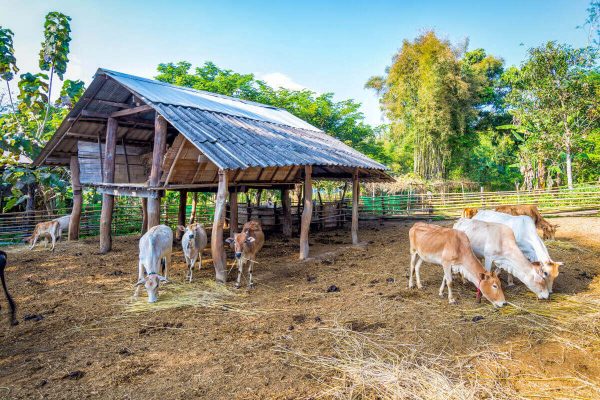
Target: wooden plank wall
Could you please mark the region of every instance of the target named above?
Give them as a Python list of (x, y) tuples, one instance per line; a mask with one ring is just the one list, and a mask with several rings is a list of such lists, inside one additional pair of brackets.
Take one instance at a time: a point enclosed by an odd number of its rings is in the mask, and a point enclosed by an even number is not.
[[(147, 181), (149, 172), (145, 159), (144, 154), (149, 151), (149, 147), (142, 147), (126, 145), (124, 150), (123, 145), (117, 145), (116, 150), (115, 183), (143, 183)], [(102, 183), (102, 176), (101, 159), (99, 155), (99, 147), (102, 151), (102, 160), (104, 159), (105, 145), (101, 143), (101, 147), (96, 143), (92, 142), (78, 141), (78, 156), (80, 168), (80, 180), (82, 184)]]

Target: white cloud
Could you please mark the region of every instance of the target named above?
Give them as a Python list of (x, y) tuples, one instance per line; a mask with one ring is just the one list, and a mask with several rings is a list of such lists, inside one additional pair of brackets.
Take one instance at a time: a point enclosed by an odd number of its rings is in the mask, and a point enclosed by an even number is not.
[(282, 73), (278, 72), (274, 72), (272, 73), (268, 73), (261, 76), (259, 78), (264, 81), (270, 86), (274, 88), (283, 88), (293, 90), (299, 90), (306, 89), (306, 87), (296, 82), (290, 77)]

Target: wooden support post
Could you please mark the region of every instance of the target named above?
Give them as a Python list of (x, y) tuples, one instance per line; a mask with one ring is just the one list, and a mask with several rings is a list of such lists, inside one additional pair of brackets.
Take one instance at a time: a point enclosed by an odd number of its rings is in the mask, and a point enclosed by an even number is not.
[(142, 214), (142, 224), (141, 233), (143, 234), (147, 232), (148, 228), (148, 198), (144, 197), (141, 198)]
[(70, 164), (73, 198), (73, 205), (69, 225), (68, 240), (79, 240), (80, 223), (83, 199), (82, 192), (82, 187), (80, 181), (80, 174), (78, 156), (72, 156), (70, 160)]
[[(116, 119), (112, 118), (108, 118), (107, 123), (107, 128), (105, 146), (105, 155), (103, 169), (104, 174), (103, 179), (104, 183), (114, 183), (115, 167), (116, 139), (118, 127), (118, 123)], [(114, 196), (109, 194), (103, 194), (102, 206), (100, 224), (100, 253), (104, 254), (111, 250), (112, 246), (111, 228), (114, 203)]]
[(256, 207), (260, 207), (260, 205), (263, 189), (258, 189), (256, 195), (255, 201)]
[(301, 219), (300, 242), (300, 252), (299, 256), (300, 260), (305, 260), (309, 254), (309, 234), (312, 215), (312, 165), (305, 165), (304, 198), (304, 206)]
[(289, 193), (289, 189), (281, 189), (282, 209), (283, 214), (282, 219), (282, 230), (283, 236), (288, 238), (292, 236), (292, 221), (291, 206), (291, 202)]
[(238, 195), (237, 188), (233, 188), (229, 195), (230, 199), (229, 204), (230, 202), (230, 235), (232, 238), (234, 234), (237, 233), (238, 227)]
[[(150, 177), (149, 182), (149, 187), (155, 187), (159, 185), (161, 176), (163, 159), (166, 147), (167, 122), (161, 115), (157, 114), (155, 120), (154, 144)], [(148, 229), (160, 224), (160, 197), (148, 199)]]
[(198, 196), (198, 192), (194, 192), (193, 195), (191, 212), (189, 220), (189, 222), (187, 223), (191, 224), (195, 222), (197, 209)]
[(218, 177), (218, 189), (215, 202), (215, 206), (213, 226), (211, 237), (211, 249), (215, 271), (216, 282), (225, 283), (227, 278), (226, 261), (226, 255), (224, 249), (223, 230), (225, 219), (225, 214), (227, 191), (227, 172), (219, 168)]
[(353, 246), (359, 244), (358, 233), (358, 218), (359, 196), (360, 191), (359, 187), (358, 172), (358, 168), (356, 168), (353, 173), (352, 198), (352, 212), (351, 233)]
[[(179, 197), (178, 220), (178, 225), (185, 226), (186, 222), (187, 195), (187, 190), (179, 190)], [(176, 231), (176, 239), (181, 240), (183, 233), (178, 228)]]

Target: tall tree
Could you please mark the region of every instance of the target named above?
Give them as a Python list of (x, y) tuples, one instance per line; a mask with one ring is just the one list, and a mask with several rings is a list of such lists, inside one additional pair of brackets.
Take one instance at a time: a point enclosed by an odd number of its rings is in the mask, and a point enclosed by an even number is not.
[(528, 58), (519, 69), (511, 69), (505, 76), (513, 87), (507, 98), (516, 125), (523, 128), (529, 142), (544, 142), (544, 145), (554, 144), (556, 149), (564, 153), (568, 188), (573, 188), (573, 156), (578, 152), (582, 141), (589, 132), (598, 126), (600, 114), (600, 101), (598, 95), (600, 91), (600, 76), (597, 63), (597, 52), (591, 48), (575, 49), (569, 46), (553, 42), (549, 42), (542, 46), (530, 49)]
[(9, 82), (13, 79), (14, 76), (19, 70), (16, 65), (16, 59), (14, 55), (13, 36), (13, 32), (9, 29), (0, 27), (0, 79), (6, 81), (7, 91), (13, 114), (14, 122), (18, 124), (18, 121), (16, 115), (16, 109), (13, 100)]
[(69, 44), (71, 40), (70, 33), (71, 32), (70, 25), (71, 18), (59, 12), (51, 12), (46, 15), (44, 26), (44, 41), (41, 43), (42, 47), (39, 54), (39, 66), (42, 71), (49, 71), (49, 80), (47, 96), (47, 105), (43, 120), (38, 135), (40, 135), (45, 127), (50, 110), (51, 94), (54, 73), (56, 73), (61, 80), (66, 72), (68, 62)]
[(428, 179), (444, 178), (448, 176), (448, 169), (453, 151), (460, 147), (454, 144), (465, 137), (479, 114), (477, 106), (495, 99), (495, 89), (490, 83), (502, 68), (502, 61), (487, 55), (482, 49), (465, 54), (464, 48), (454, 47), (449, 41), (439, 39), (434, 32), (430, 31), (419, 36), (412, 42), (405, 40), (399, 52), (394, 56), (392, 65), (386, 69), (386, 76), (376, 76), (369, 79), (365, 86), (376, 90), (380, 98), (381, 106), (392, 123), (392, 134), (401, 145), (413, 150), (413, 171), (416, 175)]

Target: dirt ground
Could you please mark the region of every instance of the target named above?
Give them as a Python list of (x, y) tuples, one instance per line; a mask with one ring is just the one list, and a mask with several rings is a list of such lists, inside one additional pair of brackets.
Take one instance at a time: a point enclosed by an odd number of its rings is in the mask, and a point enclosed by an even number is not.
[[(499, 311), (486, 302), (475, 304), (475, 287), (458, 283), (459, 303), (453, 306), (437, 295), (442, 269), (429, 264), (422, 267), (425, 289), (407, 289), (408, 253), (408, 231), (413, 221), (361, 225), (360, 238), (368, 243), (365, 249), (351, 248), (349, 229), (312, 234), (311, 254), (322, 254), (312, 262), (297, 261), (298, 241), (269, 236), (254, 271), (256, 288), (252, 291), (218, 287), (211, 283), (214, 276), (208, 255), (193, 284), (184, 284), (185, 266), (180, 248), (175, 249), (169, 284), (161, 288), (160, 301), (173, 306), (148, 308), (144, 290), (137, 301), (131, 298), (137, 275), (138, 236), (116, 237), (112, 253), (100, 256), (96, 237), (74, 243), (60, 242), (54, 254), (40, 246), (30, 252), (23, 246), (8, 247), (9, 265), (6, 271), (9, 287), (18, 305), (19, 326), (9, 327), (4, 298), (0, 318), (0, 398), (13, 399), (37, 398), (168, 399), (200, 398), (215, 399), (275, 398), (280, 399), (328, 397), (327, 391), (340, 382), (337, 369), (322, 369), (313, 360), (340, 355), (335, 330), (344, 329), (397, 349), (417, 349), (421, 357), (442, 357), (449, 368), (459, 364), (466, 373), (451, 378), (489, 383), (501, 394), (505, 392), (525, 398), (600, 398), (600, 322), (596, 308), (572, 324), (568, 316), (581, 317), (578, 312), (558, 312), (576, 301), (600, 304), (600, 218), (589, 217), (552, 219), (560, 225), (556, 241), (548, 245), (553, 259), (567, 263), (555, 283), (555, 295), (551, 301), (540, 302), (521, 284), (504, 292), (512, 304)], [(190, 301), (177, 307), (177, 293), (200, 293)], [(232, 270), (228, 279), (236, 279)]]

